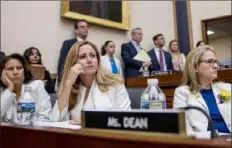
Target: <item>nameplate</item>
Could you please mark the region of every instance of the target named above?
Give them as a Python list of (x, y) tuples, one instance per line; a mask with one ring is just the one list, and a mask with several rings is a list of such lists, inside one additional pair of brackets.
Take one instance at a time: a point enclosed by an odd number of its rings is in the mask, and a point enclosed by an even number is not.
[(226, 69), (232, 68), (232, 65), (224, 65)]
[(185, 116), (184, 111), (176, 110), (172, 110), (166, 109), (168, 110), (143, 110), (121, 111), (98, 111), (88, 110), (82, 111), (82, 128), (108, 130), (119, 130), (127, 131), (150, 132), (167, 133), (180, 134), (185, 134)]
[(152, 71), (151, 73), (152, 77), (154, 75), (161, 75), (168, 74), (172, 74), (172, 71), (170, 70), (166, 71)]
[(160, 101), (152, 100), (148, 100), (146, 101), (142, 100), (141, 103), (140, 108), (143, 109), (166, 109), (166, 101)]

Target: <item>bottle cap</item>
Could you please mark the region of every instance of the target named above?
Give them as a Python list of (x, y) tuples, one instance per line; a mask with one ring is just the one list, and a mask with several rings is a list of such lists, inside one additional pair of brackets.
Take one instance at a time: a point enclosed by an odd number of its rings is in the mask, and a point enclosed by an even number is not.
[(154, 85), (158, 85), (158, 79), (147, 79), (147, 83), (149, 86)]

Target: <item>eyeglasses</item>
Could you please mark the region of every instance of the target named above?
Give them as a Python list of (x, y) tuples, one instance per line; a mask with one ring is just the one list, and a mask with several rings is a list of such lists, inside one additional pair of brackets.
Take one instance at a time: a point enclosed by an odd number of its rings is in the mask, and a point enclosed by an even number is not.
[(210, 65), (211, 66), (215, 65), (214, 64), (214, 63), (219, 64), (219, 61), (217, 60), (211, 59), (207, 59), (209, 60), (203, 60), (198, 63), (206, 63)]

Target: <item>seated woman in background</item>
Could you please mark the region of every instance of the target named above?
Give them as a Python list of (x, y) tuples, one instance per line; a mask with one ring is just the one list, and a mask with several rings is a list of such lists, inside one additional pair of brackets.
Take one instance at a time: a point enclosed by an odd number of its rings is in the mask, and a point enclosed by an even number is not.
[[(217, 77), (217, 62), (215, 52), (211, 46), (205, 45), (199, 47), (188, 54), (186, 62), (183, 77), (183, 86), (178, 87), (175, 91), (174, 97), (173, 108), (179, 108), (187, 106), (196, 106), (201, 108), (207, 112), (211, 117), (215, 127), (219, 132), (224, 133), (230, 133), (231, 131), (231, 84), (227, 83), (217, 82), (213, 82)], [(208, 119), (201, 112), (194, 110), (189, 110), (186, 114), (186, 120), (187, 132), (189, 135), (194, 134), (198, 134), (195, 132), (204, 132), (208, 131)]]
[(175, 38), (174, 40), (171, 40), (169, 44), (169, 51), (172, 57), (172, 59), (173, 67), (174, 71), (183, 71), (185, 62), (185, 56), (182, 52), (181, 54), (179, 50), (178, 42)]
[[(28, 63), (32, 65), (32, 64), (35, 65), (43, 65), (42, 63), (41, 54), (39, 50), (35, 47), (31, 47), (27, 49), (26, 49), (24, 53), (24, 56)], [(45, 88), (48, 93), (52, 93), (56, 92), (54, 90), (54, 85), (51, 78), (49, 71), (45, 69), (45, 71), (44, 78), (42, 79), (45, 83)]]
[(82, 109), (111, 109), (130, 110), (130, 106), (131, 102), (129, 96), (120, 76), (114, 75), (109, 72), (102, 69), (100, 65), (100, 55), (95, 45), (86, 41), (74, 43), (67, 56), (67, 59), (64, 66), (64, 71), (60, 87), (58, 93), (58, 98), (54, 106), (52, 113), (51, 120), (54, 121), (62, 121), (69, 120), (80, 121)]
[(36, 98), (36, 109), (35, 111), (37, 115), (38, 120), (41, 121), (50, 121), (50, 114), (52, 109), (51, 106), (50, 98), (45, 89), (44, 88), (44, 83), (40, 80), (32, 80), (32, 76), (30, 72), (27, 68), (27, 63), (23, 56), (19, 54), (11, 54), (13, 55), (6, 56), (2, 62), (1, 65), (0, 70), (1, 78), (0, 82), (1, 100), (1, 121), (6, 122), (13, 122), (17, 123), (17, 103), (20, 96), (23, 92), (25, 87), (30, 87), (32, 92), (35, 94)]
[(114, 74), (120, 74), (120, 75), (123, 79), (123, 73), (121, 65), (120, 60), (118, 60), (115, 56), (114, 58), (115, 49), (115, 45), (113, 41), (106, 41), (104, 45), (102, 46), (101, 53), (102, 54), (101, 61), (101, 66), (106, 69), (113, 73)]
[(201, 40), (197, 42), (196, 47), (202, 46), (205, 45), (204, 41), (201, 41)]

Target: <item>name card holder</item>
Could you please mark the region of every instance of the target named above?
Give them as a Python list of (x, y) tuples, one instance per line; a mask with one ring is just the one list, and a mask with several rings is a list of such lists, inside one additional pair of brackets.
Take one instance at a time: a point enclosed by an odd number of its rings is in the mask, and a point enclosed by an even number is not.
[(82, 111), (82, 129), (101, 130), (115, 131), (116, 130), (127, 132), (147, 133), (152, 134), (158, 133), (167, 134), (186, 136), (185, 123), (185, 112), (182, 110), (177, 110), (168, 109), (164, 110), (133, 110), (129, 111), (105, 110), (88, 110)]
[(170, 70), (166, 70), (168, 71), (152, 71), (151, 74), (152, 76), (157, 75), (163, 75), (172, 74), (174, 73)]

